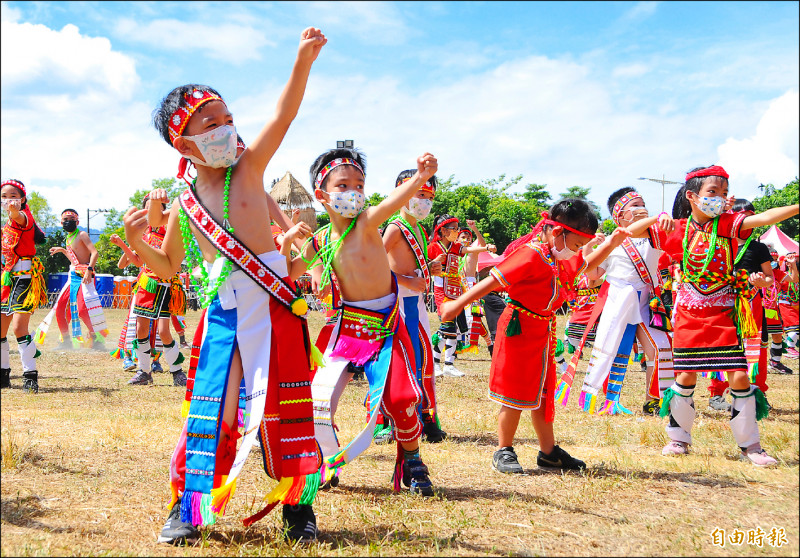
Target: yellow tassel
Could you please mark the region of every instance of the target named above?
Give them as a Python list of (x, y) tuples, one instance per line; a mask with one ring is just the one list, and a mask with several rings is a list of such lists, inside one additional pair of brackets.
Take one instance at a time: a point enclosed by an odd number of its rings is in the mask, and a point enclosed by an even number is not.
[(282, 477), (277, 485), (267, 496), (268, 503), (272, 503), (278, 501), (283, 501), (286, 497), (293, 484), (293, 477)]
[(171, 482), (170, 481), (171, 499), (167, 507), (168, 509), (172, 509), (172, 508), (177, 502), (179, 498), (178, 487)]
[(235, 479), (230, 483), (211, 490), (212, 501), (211, 505), (213, 510), (220, 515), (223, 515), (227, 504), (235, 491), (236, 485), (236, 481)]
[(310, 368), (314, 369), (319, 366), (324, 368), (325, 364), (325, 360), (323, 355), (321, 351), (312, 343), (309, 358), (310, 364)]
[(745, 297), (738, 296), (735, 303), (737, 308), (737, 319), (742, 339), (755, 337), (758, 332), (749, 302)]
[(184, 400), (181, 405), (181, 417), (185, 419), (188, 416), (189, 412), (190, 405), (190, 401), (186, 400)]

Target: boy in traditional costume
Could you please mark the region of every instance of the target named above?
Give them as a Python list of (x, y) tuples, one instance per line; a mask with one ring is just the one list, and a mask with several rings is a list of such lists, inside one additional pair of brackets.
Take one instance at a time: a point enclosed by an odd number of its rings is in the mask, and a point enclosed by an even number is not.
[[(463, 342), (464, 346), (459, 352), (458, 348), (456, 353), (465, 352), (478, 353), (478, 340), (482, 337), (486, 343), (491, 357), (493, 353), (493, 340), (483, 320), (484, 314), (482, 306), (482, 298), (474, 302), (464, 312), (468, 329), (465, 333)], [(466, 220), (467, 226), (459, 231), (458, 242), (465, 246), (474, 247), (485, 247), (488, 252), (496, 253), (496, 247), (492, 244), (487, 244), (483, 236), (480, 232), (474, 220)], [(459, 263), (459, 271), (462, 276), (463, 289), (467, 290), (476, 284), (479, 252), (470, 252), (465, 254)]]
[(556, 348), (556, 312), (568, 297), (565, 285), (572, 285), (577, 274), (592, 270), (629, 232), (620, 228), (584, 261), (581, 253), (572, 265), (566, 265), (581, 247), (593, 239), (598, 225), (596, 216), (584, 200), (566, 199), (555, 204), (531, 233), (511, 243), (504, 253), (505, 259), (493, 268), (488, 277), (452, 301), (444, 301), (440, 308), (442, 320), (451, 320), (471, 302), (498, 288), (506, 288), (510, 300), (499, 322), (489, 381), (489, 398), (501, 404), (498, 420), (498, 448), (493, 457), (492, 468), (502, 473), (524, 473), (513, 448), (513, 441), (523, 409), (528, 410), (540, 445), (537, 463), (541, 467), (580, 471), (586, 467), (584, 462), (574, 458), (556, 444), (553, 431), (556, 370), (554, 355)]
[[(457, 218), (450, 215), (440, 215), (434, 221), (432, 241), (428, 246), (428, 256), (430, 260), (440, 259), (443, 268), (442, 275), (434, 278), (434, 297), (438, 313), (444, 301), (457, 299), (464, 292), (459, 269), (459, 262), (461, 257), (468, 253), (486, 251), (486, 247), (467, 247), (457, 241), (459, 229)], [(444, 375), (458, 377), (466, 375), (454, 366), (457, 344), (458, 329), (467, 332), (466, 316), (462, 313), (449, 320), (442, 320), (438, 331), (433, 340), (434, 365), (437, 375)], [(444, 364), (439, 371), (443, 343), (445, 349)]]
[[(35, 342), (43, 344), (52, 319), (55, 315), (60, 332), (61, 342), (55, 349), (60, 350), (69, 350), (83, 346), (90, 347), (95, 350), (105, 351), (104, 339), (108, 334), (107, 325), (95, 284), (95, 266), (99, 253), (90, 238), (88, 232), (78, 230), (79, 218), (75, 209), (65, 209), (61, 215), (62, 226), (67, 235), (65, 243), (67, 248), (56, 247), (50, 248), (50, 254), (62, 253), (70, 260), (69, 280), (62, 289), (55, 305), (38, 327), (35, 336)], [(85, 339), (82, 334), (81, 320), (89, 330)]]
[[(181, 367), (184, 358), (180, 351), (180, 347), (173, 338), (169, 328), (171, 315), (184, 315), (186, 310), (186, 298), (182, 282), (177, 272), (168, 279), (161, 278), (143, 262), (132, 304), (131, 316), (135, 316), (136, 338), (133, 343), (138, 360), (138, 371), (127, 383), (133, 385), (147, 385), (153, 383), (151, 372), (151, 355), (155, 348), (151, 343), (151, 333), (153, 322), (157, 323), (158, 335), (163, 346), (162, 354), (172, 376), (174, 386), (186, 386), (186, 376)], [(143, 207), (148, 210), (148, 228), (144, 236), (144, 241), (153, 248), (161, 248), (166, 232), (165, 226), (169, 214), (166, 210), (166, 203), (155, 203), (149, 198), (166, 199), (166, 190), (157, 189), (143, 198)]]
[(2, 230), (2, 285), (0, 296), (0, 388), (10, 388), (10, 361), (7, 334), (12, 325), (17, 341), (22, 367), (23, 391), (38, 393), (38, 373), (35, 360), (40, 354), (36, 348), (29, 330), (30, 319), (36, 308), (47, 303), (47, 293), (43, 266), (36, 254), (36, 243), (44, 241), (44, 234), (36, 224), (27, 202), (25, 185), (20, 180), (10, 179), (2, 182), (0, 193), (2, 201), (2, 211), (7, 212), (8, 218)]
[[(666, 237), (663, 227), (671, 218), (665, 213), (647, 229), (647, 238), (627, 238), (588, 277), (595, 280), (604, 274), (607, 287), (605, 299), (598, 303), (570, 364), (560, 383), (556, 399), (565, 406), (579, 356), (594, 324), (598, 324), (588, 368), (579, 399), (579, 406), (584, 412), (595, 413), (599, 393), (608, 378), (608, 386), (604, 404), (597, 409), (599, 414), (632, 414), (619, 400), (629, 359), (635, 339), (643, 346), (647, 361), (646, 394), (643, 409), (644, 414), (655, 414), (662, 394), (674, 381), (668, 319), (661, 299), (662, 287), (658, 264), (662, 251), (660, 247)], [(616, 226), (625, 227), (649, 217), (644, 202), (634, 188), (626, 187), (613, 192), (608, 200), (608, 207)]]
[[(187, 419), (170, 465), (172, 508), (158, 541), (176, 543), (199, 538), (196, 526), (213, 524), (233, 494), (238, 477), (258, 436), (266, 473), (280, 482), (267, 496), (269, 507), (249, 520), (258, 519), (279, 503), (283, 503), (283, 520), (289, 539), (310, 540), (316, 538), (316, 520), (311, 506), (319, 486), (320, 458), (314, 438), (310, 383), (310, 342), (304, 317), (308, 309), (302, 297), (296, 295), (285, 255), (277, 253), (271, 234), (265, 234), (264, 224), (281, 213), (277, 203), (264, 191), (263, 178), (265, 168), (282, 141), (301, 104), (311, 66), (327, 40), (318, 29), (308, 28), (302, 32), (297, 58), (274, 115), (237, 161), (237, 136), (230, 110), (217, 92), (206, 86), (192, 84), (179, 87), (166, 96), (154, 113), (154, 122), (163, 139), (182, 155), (180, 177), (187, 173), (189, 161), (197, 167), (197, 177), (172, 205), (162, 248), (153, 248), (142, 239), (148, 225), (148, 209), (129, 209), (124, 218), (126, 237), (131, 246), (158, 277), (173, 277), (185, 256), (191, 270), (199, 266), (202, 277), (197, 287), (205, 312), (193, 343), (199, 346), (196, 369), (190, 373)], [(242, 437), (236, 425), (241, 379), (246, 386), (245, 427)], [(305, 236), (312, 231), (301, 223), (287, 232), (287, 236)], [(151, 202), (167, 202), (166, 195), (151, 192)]]
[[(324, 456), (323, 483), (331, 482), (340, 468), (354, 459), (370, 445), (379, 410), (391, 421), (398, 444), (393, 478), (394, 490), (401, 491), (401, 481), (413, 493), (432, 496), (434, 492), (427, 468), (419, 454), (419, 442), (423, 427), (416, 410), (423, 397), (416, 377), (416, 356), (400, 310), (401, 299), (396, 276), (391, 270), (378, 226), (407, 203), (437, 171), (437, 160), (428, 153), (417, 159), (417, 170), (410, 179), (397, 187), (379, 205), (364, 209), (365, 158), (355, 149), (339, 148), (322, 153), (310, 167), (315, 196), (330, 215), (331, 223), (317, 232), (304, 248), (303, 257), (319, 290), (332, 283), (333, 307), (339, 310), (335, 325), (323, 334), (329, 336), (324, 353), (325, 365), (316, 370), (312, 386), (316, 437)], [(349, 363), (363, 367), (369, 384), (369, 420), (363, 430), (341, 450), (333, 425), (335, 413), (342, 392), (351, 378)]]
[(721, 166), (695, 168), (687, 174), (685, 184), (676, 197), (672, 215), (676, 218), (676, 229), (661, 246), (675, 259), (682, 258), (682, 274), (675, 302), (673, 347), (674, 367), (677, 373), (675, 382), (664, 394), (659, 415), (670, 418), (665, 430), (671, 441), (662, 450), (662, 455), (683, 455), (688, 453), (695, 414), (693, 397), (697, 374), (724, 379), (730, 383), (733, 400), (730, 424), (733, 435), (743, 458), (758, 466), (769, 466), (777, 463), (761, 446), (757, 421), (767, 416), (768, 408), (762, 392), (749, 382), (744, 340), (755, 335), (756, 327), (748, 301), (750, 288), (747, 272), (742, 269), (735, 271), (733, 265), (738, 247), (736, 239), (746, 240), (754, 227), (771, 225), (798, 213), (798, 205), (774, 208), (755, 215), (724, 213), (728, 191), (728, 175)]
[[(437, 185), (436, 177), (432, 176), (400, 210), (399, 215), (388, 223), (383, 234), (383, 241), (391, 270), (396, 275), (398, 286), (398, 296), (401, 300), (400, 310), (414, 351), (416, 377), (422, 396), (422, 401), (417, 410), (423, 424), (423, 435), (429, 442), (436, 443), (445, 439), (446, 433), (440, 428), (437, 414), (431, 333), (426, 303), (426, 296), (430, 287), (430, 278), (441, 273), (441, 262), (427, 259), (427, 233), (418, 222), (429, 215)], [(395, 188), (414, 178), (415, 170), (405, 170), (397, 176)]]

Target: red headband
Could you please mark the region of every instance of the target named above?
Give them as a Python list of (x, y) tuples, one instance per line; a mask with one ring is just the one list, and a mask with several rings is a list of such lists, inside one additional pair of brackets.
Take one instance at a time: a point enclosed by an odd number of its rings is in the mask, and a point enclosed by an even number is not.
[(209, 91), (204, 91), (195, 90), (184, 95), (186, 105), (179, 108), (171, 115), (168, 123), (169, 135), (171, 141), (174, 145), (175, 140), (181, 136), (192, 115), (204, 104), (213, 100), (218, 100), (224, 103), (221, 97)]
[(454, 223), (458, 223), (458, 218), (452, 216), (452, 218), (444, 220), (435, 227), (433, 233), (433, 237), (435, 240), (439, 238), (439, 230), (443, 227), (449, 224)]
[(714, 176), (718, 176), (729, 180), (729, 174), (725, 171), (723, 167), (716, 165), (707, 168), (688, 173), (685, 178), (685, 182), (687, 182), (693, 178), (700, 177)]
[(72, 211), (67, 210), (67, 211), (62, 212), (61, 217), (63, 218), (64, 216), (73, 217), (77, 221), (75, 222), (79, 222), (79, 217), (77, 213)]
[(633, 191), (635, 192), (630, 192), (622, 196), (615, 204), (613, 208), (612, 215), (612, 219), (618, 226), (620, 225), (619, 220), (624, 207), (630, 202), (636, 199), (642, 199), (641, 195), (637, 192)]
[[(421, 192), (428, 192), (435, 196), (435, 190), (429, 180), (421, 186), (418, 191)], [(413, 176), (409, 177), (405, 177), (397, 186), (399, 186), (413, 178)]]
[(556, 221), (550, 219), (548, 212), (542, 212), (541, 214), (542, 218), (533, 229), (532, 232), (534, 236), (540, 232), (545, 225), (559, 226), (567, 230), (583, 237), (592, 239), (596, 236), (573, 228), (563, 223)]
[(22, 182), (19, 181), (15, 179), (9, 179), (4, 181), (3, 181), (1, 186), (0, 187), (7, 185), (11, 185), (21, 190), (23, 194), (24, 197), (26, 197), (26, 191), (25, 187)]

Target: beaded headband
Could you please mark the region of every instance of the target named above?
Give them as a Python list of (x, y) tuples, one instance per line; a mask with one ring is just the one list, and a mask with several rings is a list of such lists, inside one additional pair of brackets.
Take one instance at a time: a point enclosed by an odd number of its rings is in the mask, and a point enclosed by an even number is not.
[(3, 181), (1, 187), (6, 185), (10, 185), (15, 187), (21, 190), (24, 196), (26, 196), (26, 191), (25, 187), (21, 181), (14, 179), (8, 179)]
[(627, 193), (618, 200), (613, 207), (612, 216), (613, 221), (619, 226), (619, 217), (620, 217), (624, 207), (626, 205), (630, 202), (637, 199), (642, 199), (641, 195), (637, 191)]
[(61, 216), (62, 218), (65, 216), (69, 217), (73, 217), (76, 221), (79, 221), (79, 217), (77, 213), (73, 211), (67, 210), (63, 212), (62, 212)]
[(466, 233), (470, 235), (471, 238), (473, 235), (471, 229), (464, 227), (466, 228), (461, 228), (458, 232), (459, 236), (462, 234)]
[(715, 165), (710, 167), (691, 172), (686, 175), (685, 182), (687, 182), (693, 178), (699, 177), (714, 176), (718, 176), (729, 180), (729, 176), (722, 166)]
[(320, 187), (326, 176), (334, 169), (339, 166), (346, 165), (350, 165), (356, 167), (365, 178), (365, 173), (361, 166), (352, 158), (338, 158), (332, 160), (321, 169), (317, 175), (315, 181), (315, 189)]
[(445, 226), (452, 223), (458, 223), (458, 218), (452, 216), (452, 218), (444, 220), (435, 227), (433, 233), (433, 238), (438, 240), (439, 230)]
[(221, 97), (209, 91), (204, 91), (195, 90), (184, 95), (186, 105), (179, 108), (170, 116), (168, 124), (169, 136), (173, 146), (176, 139), (181, 136), (192, 115), (204, 104), (213, 100), (218, 100), (224, 103)]
[[(435, 196), (435, 190), (432, 185), (430, 181), (426, 181), (419, 189), (418, 192), (426, 192), (430, 193)], [(413, 176), (410, 176), (403, 179), (397, 186), (399, 186), (413, 178)]]

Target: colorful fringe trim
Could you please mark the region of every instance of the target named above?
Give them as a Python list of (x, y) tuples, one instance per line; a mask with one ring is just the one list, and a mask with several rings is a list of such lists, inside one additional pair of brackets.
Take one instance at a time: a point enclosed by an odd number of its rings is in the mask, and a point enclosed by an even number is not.
[(213, 525), (216, 521), (216, 515), (211, 507), (213, 498), (211, 494), (206, 494), (190, 491), (184, 491), (181, 500), (181, 508), (180, 513), (181, 521), (186, 522), (190, 522), (194, 525), (200, 526)]
[(578, 403), (579, 409), (590, 414), (594, 414), (597, 401), (597, 395), (593, 395), (588, 393), (589, 392), (582, 391), (580, 395)]
[(379, 351), (382, 345), (380, 341), (376, 342), (373, 340), (360, 340), (353, 337), (340, 336), (331, 354), (331, 357), (341, 357), (350, 361), (354, 364), (360, 366), (364, 365), (375, 353)]
[(405, 453), (401, 444), (398, 443), (396, 461), (393, 473), (392, 480), (393, 490), (399, 493), (402, 489), (401, 480), (402, 482), (403, 467), (405, 460)]
[(313, 370), (318, 367), (322, 367), (326, 365), (323, 353), (312, 342), (309, 356), (310, 368)]
[(556, 390), (555, 397), (555, 402), (559, 403), (563, 406), (566, 406), (568, 399), (571, 386), (566, 382), (564, 380), (560, 380)]
[(622, 404), (617, 401), (612, 401), (606, 400), (601, 407), (597, 414), (600, 415), (609, 414), (607, 415), (624, 414), (632, 414), (632, 411), (623, 406)]
[(672, 399), (677, 393), (670, 387), (665, 390), (661, 403), (659, 413), (660, 418), (665, 418), (669, 415), (670, 409), (670, 403)]

